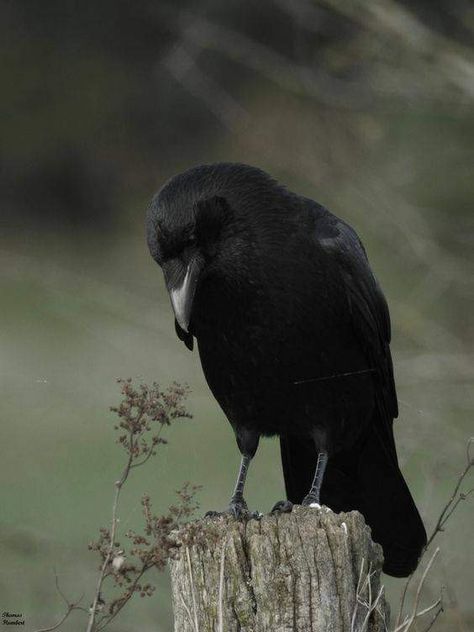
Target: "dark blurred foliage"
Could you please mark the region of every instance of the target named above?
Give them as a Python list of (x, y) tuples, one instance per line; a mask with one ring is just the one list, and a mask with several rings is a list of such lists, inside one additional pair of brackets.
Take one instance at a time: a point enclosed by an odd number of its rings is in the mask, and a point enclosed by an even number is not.
[[(148, 1), (41, 1), (2, 1), (0, 14), (2, 94), (1, 119), (2, 212), (22, 221), (86, 227), (114, 223), (120, 205), (132, 195), (153, 188), (156, 173), (185, 161), (190, 163), (201, 145), (220, 132), (211, 109), (202, 101), (190, 105), (189, 96), (167, 67), (184, 32), (197, 16), (259, 44), (262, 52), (280, 56), (291, 64), (306, 65), (311, 73), (331, 73), (331, 81), (358, 81), (358, 95), (366, 96), (370, 52), (359, 45), (361, 26), (347, 11), (338, 11), (338, 3), (287, 2), (280, 0), (258, 2), (190, 2), (168, 3)], [(221, 91), (236, 94), (263, 79), (245, 61), (211, 43), (200, 50), (199, 67)], [(466, 14), (471, 10), (468, 2), (405, 0), (406, 7), (429, 27), (462, 44), (472, 43), (472, 28), (466, 27)]]

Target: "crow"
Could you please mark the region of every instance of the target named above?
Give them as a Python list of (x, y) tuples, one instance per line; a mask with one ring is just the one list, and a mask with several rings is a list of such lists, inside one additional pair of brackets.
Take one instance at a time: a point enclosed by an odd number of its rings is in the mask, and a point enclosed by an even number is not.
[(291, 511), (292, 504), (315, 505), (323, 503), (335, 511), (360, 510), (371, 528), (373, 539), (383, 546), (385, 573), (401, 578), (413, 572), (427, 539), (424, 526), (398, 465), (392, 422), (398, 413), (390, 346), (390, 322), (388, 306), (355, 230), (315, 201), (291, 192), (262, 170), (236, 162), (199, 165), (171, 178), (153, 198), (147, 213), (147, 240), (152, 257), (161, 266), (174, 313), (176, 334), (191, 351), (196, 340), (204, 374), (209, 386), (233, 428), (242, 458), (238, 478), (228, 511), (238, 517), (250, 516), (243, 494), (248, 467), (257, 450), (260, 437), (279, 436), (287, 500), (278, 502), (273, 511)]

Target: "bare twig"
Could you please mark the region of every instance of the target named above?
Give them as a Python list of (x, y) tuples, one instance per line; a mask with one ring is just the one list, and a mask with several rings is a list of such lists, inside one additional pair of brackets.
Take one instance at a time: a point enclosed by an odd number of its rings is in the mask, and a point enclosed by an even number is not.
[(104, 615), (97, 624), (96, 628), (97, 632), (101, 631), (108, 625), (112, 622), (119, 613), (128, 602), (133, 595), (136, 587), (138, 583), (142, 577), (149, 567), (144, 566), (139, 574), (135, 578), (130, 588), (128, 589), (127, 594), (128, 596), (121, 601), (112, 614), (108, 615)]
[[(416, 593), (411, 616), (404, 620), (402, 624), (397, 623), (393, 632), (407, 632), (410, 628), (417, 617), (422, 615), (418, 611), (419, 602), (424, 583), (434, 561), (439, 553), (440, 550), (438, 546), (433, 554), (428, 563), (419, 582)], [(437, 606), (441, 602), (437, 602), (432, 606), (422, 612), (427, 612)]]
[[(150, 497), (146, 494), (141, 498), (145, 520), (144, 535), (130, 531), (125, 535), (131, 539), (132, 544), (127, 556), (117, 540), (119, 503), (122, 489), (128, 479), (132, 469), (144, 465), (156, 452), (156, 447), (167, 442), (160, 437), (164, 426), (169, 426), (174, 420), (192, 417), (183, 405), (188, 389), (175, 383), (163, 391), (156, 382), (151, 387), (142, 384), (135, 388), (130, 379), (118, 380), (124, 397), (119, 406), (110, 408), (119, 417), (114, 428), (120, 432), (116, 442), (125, 450), (127, 457), (121, 476), (115, 483), (112, 506), (111, 523), (109, 529), (101, 528), (98, 540), (89, 544), (89, 549), (99, 552), (101, 561), (92, 603), (89, 609), (82, 608), (76, 603), (70, 603), (60, 588), (56, 574), (56, 586), (67, 607), (65, 614), (55, 625), (36, 632), (45, 632), (59, 628), (75, 608), (88, 613), (86, 632), (98, 632), (107, 626), (138, 591), (143, 597), (152, 595), (156, 587), (149, 583), (142, 585), (139, 580), (151, 567), (164, 568), (173, 543), (168, 534), (177, 527), (182, 516), (189, 516), (196, 508), (192, 502), (197, 487), (186, 484), (178, 493), (181, 503), (170, 507), (167, 515), (157, 516), (152, 512)], [(127, 585), (125, 592), (106, 604), (102, 597), (103, 581), (112, 577), (116, 587)], [(139, 560), (126, 563), (126, 557)], [(97, 614), (104, 609), (103, 614)]]
[(416, 618), (423, 616), (434, 609), (442, 605), (442, 601), (441, 597), (432, 604), (416, 614)]
[(119, 500), (122, 487), (128, 477), (131, 467), (133, 459), (133, 433), (130, 431), (129, 438), (131, 447), (129, 457), (126, 465), (119, 480), (115, 484), (115, 491), (112, 509), (112, 517), (108, 551), (103, 561), (98, 578), (93, 602), (92, 603), (86, 632), (92, 632), (95, 624), (95, 619), (97, 612), (97, 608), (106, 571), (111, 561), (115, 546), (117, 521), (117, 513)]
[[(362, 582), (362, 577), (364, 572), (365, 560), (362, 559), (356, 591), (356, 601), (352, 615), (351, 628), (351, 632), (363, 632), (367, 630), (370, 617), (373, 612), (377, 611), (381, 599), (384, 593), (384, 585), (381, 586), (375, 600), (373, 600), (372, 583), (372, 578), (376, 573), (371, 571), (371, 565)], [(366, 610), (366, 613), (360, 627), (356, 628), (356, 624), (359, 605), (363, 606)], [(367, 597), (366, 599), (362, 596), (367, 589)]]
[(425, 550), (428, 548), (438, 533), (443, 531), (446, 523), (460, 502), (466, 499), (473, 491), (473, 489), (468, 490), (468, 491), (457, 496), (461, 485), (470, 470), (474, 465), (474, 459), (471, 455), (471, 447), (474, 442), (474, 437), (472, 437), (467, 441), (466, 452), (467, 462), (465, 467), (459, 476), (451, 496), (442, 511), (434, 528), (432, 533), (428, 539)]
[(351, 632), (355, 632), (356, 617), (358, 609), (359, 601), (359, 596), (361, 592), (361, 588), (362, 578), (363, 573), (365, 564), (365, 558), (362, 558), (356, 590), (356, 601), (352, 615), (351, 628)]
[[(474, 441), (472, 436), (467, 442), (466, 451), (466, 464), (464, 468), (460, 473), (458, 477), (452, 493), (446, 504), (442, 509), (435, 526), (422, 552), (421, 557), (423, 556), (436, 537), (438, 533), (442, 532), (447, 522), (461, 502), (467, 499), (474, 490), (470, 489), (466, 492), (459, 492), (461, 485), (469, 472), (474, 466), (474, 459), (471, 453), (471, 448)], [(403, 614), (409, 587), (413, 578), (414, 574), (413, 572), (407, 579), (404, 586), (401, 597), (395, 626), (395, 630), (399, 629), (405, 631), (405, 628), (401, 627)]]
[(55, 577), (55, 581), (56, 589), (66, 605), (66, 610), (64, 614), (58, 622), (50, 627), (38, 629), (34, 632), (51, 632), (59, 628), (68, 618), (71, 613), (75, 610), (80, 610), (85, 611), (87, 610), (79, 605), (83, 598), (83, 594), (79, 599), (74, 602), (70, 602), (64, 594), (59, 585), (59, 581), (58, 576), (55, 569), (54, 571)]
[(59, 628), (66, 620), (74, 609), (75, 609), (73, 605), (70, 605), (61, 619), (54, 625), (50, 627), (38, 629), (36, 632), (50, 632)]
[(442, 612), (443, 612), (443, 610), (442, 603), (432, 618), (430, 622), (423, 632), (429, 632)]
[[(151, 445), (146, 455), (141, 461), (137, 461), (130, 464), (130, 469), (135, 469), (133, 468), (139, 467), (145, 464), (150, 458), (152, 456), (155, 454), (152, 446)], [(156, 435), (157, 442), (160, 440), (162, 431), (164, 426), (162, 425), (159, 429)]]

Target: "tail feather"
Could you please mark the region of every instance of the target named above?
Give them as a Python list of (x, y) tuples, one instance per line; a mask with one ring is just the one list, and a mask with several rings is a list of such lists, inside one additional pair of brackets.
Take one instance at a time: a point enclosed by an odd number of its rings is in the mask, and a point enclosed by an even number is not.
[[(426, 534), (421, 518), (397, 463), (395, 446), (392, 429), (375, 422), (361, 444), (350, 451), (338, 454), (329, 459), (321, 494), (321, 501), (335, 512), (357, 510), (363, 514), (372, 531), (373, 540), (381, 544), (384, 552), (384, 572), (395, 577), (407, 577), (416, 567), (422, 550), (426, 543)], [(299, 505), (310, 488), (315, 466), (315, 452), (313, 444), (309, 437), (291, 436), (280, 437), (283, 468), (288, 499)]]

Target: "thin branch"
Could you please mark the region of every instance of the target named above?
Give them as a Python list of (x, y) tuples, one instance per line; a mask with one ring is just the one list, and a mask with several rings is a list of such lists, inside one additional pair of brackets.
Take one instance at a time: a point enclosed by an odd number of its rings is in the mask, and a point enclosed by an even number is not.
[(437, 611), (434, 615), (432, 619), (428, 625), (423, 632), (429, 632), (442, 612), (444, 611), (442, 606), (441, 604), (439, 608)]
[[(74, 609), (80, 609), (88, 614), (87, 623), (87, 632), (98, 632), (111, 622), (135, 593), (140, 590), (143, 596), (152, 594), (155, 589), (150, 583), (143, 587), (138, 584), (144, 573), (156, 564), (156, 550), (163, 556), (159, 563), (162, 567), (168, 551), (167, 542), (162, 543), (162, 549), (158, 549), (160, 541), (153, 545), (148, 543), (146, 538), (137, 536), (134, 540), (135, 548), (130, 551), (140, 559), (141, 565), (133, 565), (124, 569), (125, 580), (130, 584), (123, 594), (112, 602), (107, 610), (97, 615), (105, 603), (101, 598), (102, 586), (107, 578), (114, 577), (117, 586), (124, 583), (117, 576), (125, 558), (115, 567), (115, 560), (119, 561), (119, 555), (125, 552), (117, 550), (118, 512), (121, 490), (128, 479), (132, 469), (146, 463), (152, 455), (156, 454), (155, 448), (160, 442), (160, 437), (164, 427), (170, 425), (173, 420), (191, 416), (181, 403), (189, 390), (175, 382), (163, 393), (156, 382), (150, 387), (143, 384), (135, 389), (130, 378), (126, 380), (118, 380), (124, 397), (119, 406), (110, 409), (118, 415), (120, 420), (114, 427), (121, 432), (116, 442), (121, 444), (127, 455), (126, 462), (119, 479), (114, 483), (115, 491), (113, 495), (111, 524), (109, 529), (100, 529), (99, 541), (90, 543), (89, 549), (99, 552), (101, 561), (93, 601), (89, 609), (81, 607), (77, 603), (70, 603), (60, 587), (58, 577), (55, 571), (56, 587), (67, 608), (66, 612), (56, 624), (36, 632), (47, 632), (58, 629)], [(175, 524), (174, 516), (176, 512), (180, 518), (182, 512), (190, 513), (193, 508), (190, 504), (195, 488), (190, 493), (182, 492), (182, 502), (178, 513), (175, 507), (170, 507), (170, 515), (159, 517), (146, 514), (147, 528), (153, 531), (151, 521), (157, 522), (157, 537), (164, 538), (168, 535), (167, 529)], [(160, 424), (157, 432), (154, 436), (146, 435), (154, 421)], [(148, 544), (150, 549), (140, 549), (141, 539)], [(150, 510), (145, 496), (141, 503)]]
[[(376, 574), (375, 571), (371, 571), (371, 565), (369, 565), (368, 571), (362, 582), (362, 578), (365, 564), (365, 560), (362, 559), (356, 590), (356, 601), (352, 615), (351, 626), (351, 632), (356, 632), (356, 622), (359, 605), (364, 606), (366, 613), (361, 625), (357, 630), (357, 632), (364, 632), (367, 628), (371, 614), (376, 611), (380, 601), (384, 593), (384, 587), (382, 584), (374, 601), (372, 597), (372, 577)], [(366, 589), (367, 586), (367, 600), (362, 599), (362, 595)]]
[[(361, 632), (365, 630), (368, 624), (371, 613), (376, 609), (378, 604), (384, 593), (384, 586), (382, 585), (376, 598), (372, 605), (371, 600), (372, 602), (371, 590), (370, 595), (368, 607), (366, 615), (361, 628)], [(370, 581), (369, 584), (370, 586)]]
[(425, 569), (418, 585), (416, 593), (411, 616), (399, 625), (398, 620), (394, 632), (407, 632), (415, 620), (417, 616), (418, 607), (422, 589), (426, 578), (440, 550), (438, 546), (433, 554), (427, 565)]
[(58, 623), (50, 627), (38, 629), (34, 632), (50, 632), (57, 629), (64, 623), (71, 613), (75, 608), (72, 604), (67, 608), (67, 609), (65, 613), (62, 618), (58, 621)]
[(98, 622), (97, 627), (97, 632), (104, 629), (108, 625), (110, 624), (132, 597), (135, 591), (136, 586), (143, 575), (151, 566), (144, 565), (139, 574), (135, 578), (131, 586), (128, 591), (128, 596), (117, 607), (112, 614), (106, 615)]
[(414, 575), (412, 572), (408, 577), (405, 583), (400, 600), (395, 626), (395, 630), (399, 626), (402, 618), (404, 609), (409, 586)]
[(462, 492), (445, 517), (444, 524), (454, 512), (457, 507), (461, 502), (465, 500), (474, 492), (474, 488), (470, 488), (467, 492)]
[(77, 610), (88, 611), (79, 605), (83, 599), (84, 595), (74, 602), (70, 602), (64, 594), (60, 587), (59, 583), (59, 579), (57, 574), (56, 569), (52, 568), (55, 576), (55, 585), (58, 592), (61, 597), (66, 605), (66, 611), (59, 621), (55, 624), (49, 627), (45, 628), (38, 629), (34, 632), (50, 632), (59, 628), (66, 620), (69, 616), (73, 610)]
[[(153, 454), (154, 449), (156, 446), (152, 444), (150, 447), (149, 451), (145, 457), (140, 461), (135, 462), (130, 465), (130, 469), (133, 469), (140, 466), (144, 465), (149, 459)], [(156, 435), (156, 438), (159, 439), (161, 435), (164, 425), (162, 423)]]
[(55, 585), (58, 592), (68, 607), (71, 604), (62, 591), (59, 585), (59, 579), (55, 568), (53, 568), (53, 570), (55, 577)]
[(115, 493), (112, 510), (112, 515), (110, 537), (108, 550), (103, 562), (98, 578), (93, 602), (91, 606), (88, 624), (86, 632), (92, 632), (94, 628), (97, 611), (97, 606), (99, 601), (102, 585), (105, 578), (107, 568), (111, 560), (113, 554), (116, 536), (117, 516), (118, 504), (122, 487), (128, 477), (131, 467), (133, 459), (133, 434), (131, 431), (129, 436), (130, 444), (130, 449), (128, 461), (119, 480), (115, 484)]
[(362, 558), (356, 590), (356, 601), (353, 612), (352, 616), (351, 627), (351, 632), (355, 632), (356, 615), (357, 615), (359, 601), (359, 597), (361, 590), (360, 590), (362, 579), (363, 572), (365, 564), (365, 558)]
[[(466, 492), (458, 493), (462, 483), (473, 466), (474, 468), (474, 458), (471, 454), (471, 448), (474, 442), (474, 436), (467, 441), (466, 450), (466, 465), (459, 475), (451, 495), (441, 512), (434, 528), (421, 554), (420, 560), (434, 540), (438, 533), (442, 532), (447, 522), (461, 502), (467, 499), (474, 489), (470, 489)], [(404, 608), (409, 587), (414, 574), (413, 572), (407, 579), (401, 597), (395, 626), (395, 630), (400, 629)]]
[(138, 462), (132, 464), (130, 469), (133, 469), (140, 466), (144, 465), (149, 459), (153, 454), (153, 449), (151, 446), (150, 449), (145, 458)]
[[(470, 453), (471, 447), (474, 442), (474, 437), (472, 437), (468, 440), (466, 450), (467, 462), (465, 468), (460, 474), (451, 496), (442, 511), (431, 535), (428, 540), (424, 550), (428, 548), (438, 533), (442, 531), (447, 521), (452, 514), (454, 509), (458, 505), (460, 501), (465, 499), (473, 490), (469, 490), (466, 494), (462, 494), (458, 499), (456, 498), (461, 485), (470, 470), (474, 465), (474, 460)], [(452, 509), (453, 502), (456, 506)]]
[(440, 597), (438, 600), (426, 608), (416, 614), (416, 618), (423, 616), (434, 609), (434, 608), (438, 607), (442, 605), (442, 600)]

